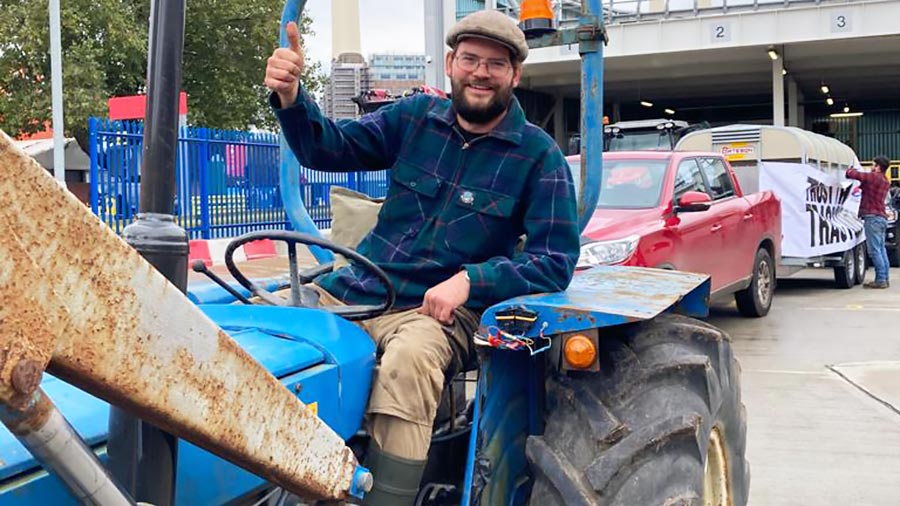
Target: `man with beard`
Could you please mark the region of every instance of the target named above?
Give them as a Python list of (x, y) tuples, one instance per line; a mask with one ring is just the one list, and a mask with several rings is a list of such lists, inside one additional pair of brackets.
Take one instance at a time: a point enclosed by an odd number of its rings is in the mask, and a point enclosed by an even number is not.
[[(486, 9), (463, 18), (449, 31), (445, 70), (452, 83), (452, 101), (428, 95), (416, 95), (379, 109), (357, 121), (332, 121), (324, 117), (312, 98), (298, 85), (304, 63), (296, 25), (288, 25), (290, 47), (277, 49), (268, 61), (265, 84), (274, 92), (269, 97), (288, 143), (302, 165), (324, 171), (391, 170), (391, 183), (375, 227), (356, 249), (386, 271), (398, 293), (394, 311), (362, 323), (377, 345), (378, 359), (365, 423), (372, 438), (365, 462), (375, 476), (375, 486), (364, 504), (401, 506), (413, 504), (426, 460), (435, 415), (445, 382), (474, 361), (472, 337), (478, 326), (480, 312), (499, 301), (526, 294), (564, 290), (570, 282), (579, 253), (575, 192), (568, 166), (553, 139), (527, 120), (512, 91), (519, 81), (528, 49), (523, 33), (509, 17)], [(351, 265), (315, 280), (316, 289), (325, 303), (372, 304), (384, 298), (384, 288), (364, 269)], [(527, 238), (521, 251), (514, 247), (523, 233)]]

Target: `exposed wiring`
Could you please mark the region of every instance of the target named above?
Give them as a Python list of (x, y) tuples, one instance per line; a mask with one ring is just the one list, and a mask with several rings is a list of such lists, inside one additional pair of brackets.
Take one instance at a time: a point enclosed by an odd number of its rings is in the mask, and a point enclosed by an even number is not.
[(551, 343), (550, 339), (544, 336), (544, 332), (549, 326), (548, 322), (543, 322), (538, 337), (534, 339), (521, 335), (515, 335), (505, 331), (496, 326), (488, 326), (486, 335), (477, 333), (472, 337), (476, 345), (487, 346), (499, 349), (510, 350), (519, 350), (526, 349), (533, 355), (544, 351), (550, 348)]

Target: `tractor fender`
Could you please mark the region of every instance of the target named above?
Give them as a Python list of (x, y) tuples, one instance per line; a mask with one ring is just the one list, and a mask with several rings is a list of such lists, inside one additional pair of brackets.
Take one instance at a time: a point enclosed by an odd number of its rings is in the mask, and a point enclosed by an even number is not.
[(492, 327), (498, 325), (497, 314), (515, 308), (525, 308), (538, 314), (537, 322), (523, 336), (532, 338), (585, 330), (650, 320), (665, 312), (674, 312), (697, 318), (707, 317), (710, 288), (710, 279), (708, 275), (649, 268), (606, 266), (599, 266), (578, 273), (564, 292), (517, 297), (492, 306), (482, 316), (481, 332), (486, 332)]

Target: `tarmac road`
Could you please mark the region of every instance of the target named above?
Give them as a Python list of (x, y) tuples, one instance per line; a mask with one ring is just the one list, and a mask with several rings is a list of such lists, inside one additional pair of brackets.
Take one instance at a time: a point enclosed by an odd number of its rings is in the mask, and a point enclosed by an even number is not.
[[(740, 318), (734, 306), (715, 307), (709, 321), (729, 333), (742, 368), (743, 399), (748, 413), (748, 457), (751, 468), (750, 506), (894, 506), (900, 504), (900, 269), (891, 269), (895, 285), (886, 290), (871, 290), (858, 287), (848, 290), (835, 289), (830, 270), (806, 270), (788, 279), (780, 280), (771, 312), (763, 319)], [(867, 278), (874, 279), (871, 268)]]

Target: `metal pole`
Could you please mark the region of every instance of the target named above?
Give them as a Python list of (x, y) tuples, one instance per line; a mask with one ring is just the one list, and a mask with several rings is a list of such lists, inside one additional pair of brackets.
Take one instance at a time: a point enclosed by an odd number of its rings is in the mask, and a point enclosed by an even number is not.
[[(578, 219), (579, 229), (583, 230), (592, 216), (598, 200), (602, 169), (603, 131), (603, 40), (596, 38), (590, 41), (581, 43), (580, 50), (582, 61), (581, 88), (581, 143), (582, 170), (581, 179), (583, 185), (578, 204)], [(599, 30), (603, 25), (603, 13), (601, 0), (583, 0), (581, 26), (588, 30), (592, 27)]]
[(153, 0), (151, 5), (150, 34), (147, 86), (147, 113), (145, 117), (140, 210), (144, 213), (172, 214), (176, 184), (175, 169), (179, 118), (178, 111), (184, 31), (184, 0)]
[(80, 504), (104, 506), (127, 506), (134, 505), (133, 501), (112, 479), (92, 450), (88, 447), (42, 390), (38, 388), (32, 395), (31, 399), (21, 408), (14, 408), (8, 405), (0, 406), (0, 417), (4, 423), (30, 453), (36, 457), (41, 464), (58, 476)]
[[(144, 131), (139, 212), (137, 220), (125, 228), (122, 237), (143, 256), (177, 288), (185, 293), (187, 285), (188, 237), (185, 230), (177, 224), (173, 216), (176, 187), (176, 159), (179, 117), (178, 112), (184, 34), (185, 0), (152, 0), (151, 4), (147, 86), (148, 92)], [(108, 452), (110, 466), (116, 478), (129, 490), (136, 500), (162, 506), (174, 504), (178, 441), (175, 437), (114, 406), (110, 411)]]
[[(285, 212), (293, 229), (302, 232), (317, 236), (321, 235), (306, 206), (313, 206), (310, 198), (305, 205), (301, 194), (309, 189), (311, 185), (300, 185), (301, 168), (297, 159), (289, 147), (282, 133), (279, 137), (280, 149), (279, 184)], [(279, 43), (283, 48), (288, 46), (286, 27), (290, 21), (299, 22), (307, 0), (286, 0), (282, 13)], [(311, 247), (310, 251), (320, 264), (324, 264), (333, 260), (333, 252), (317, 247)]]
[(62, 86), (62, 68), (60, 22), (60, 9), (59, 0), (49, 0), (50, 31), (51, 75), (52, 101), (52, 115), (54, 175), (61, 185), (65, 187), (64, 126)]
[(442, 90), (445, 84), (444, 73), (444, 45), (443, 36), (444, 32), (443, 5), (443, 0), (424, 0), (426, 71), (426, 85)]

